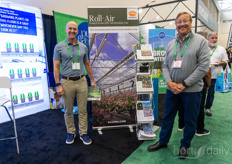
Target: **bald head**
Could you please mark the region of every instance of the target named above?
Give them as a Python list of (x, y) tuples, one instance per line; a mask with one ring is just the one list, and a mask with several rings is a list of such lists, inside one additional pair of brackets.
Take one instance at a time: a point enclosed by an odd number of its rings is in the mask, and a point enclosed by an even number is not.
[(76, 23), (77, 22), (71, 21), (70, 21), (66, 24), (66, 28), (67, 30), (69, 26), (72, 25), (78, 27)]
[(77, 22), (71, 21), (69, 22), (68, 22), (66, 26), (65, 31), (67, 34), (67, 38), (70, 42), (75, 43), (76, 43), (77, 40), (76, 37), (78, 33), (78, 27), (76, 23)]

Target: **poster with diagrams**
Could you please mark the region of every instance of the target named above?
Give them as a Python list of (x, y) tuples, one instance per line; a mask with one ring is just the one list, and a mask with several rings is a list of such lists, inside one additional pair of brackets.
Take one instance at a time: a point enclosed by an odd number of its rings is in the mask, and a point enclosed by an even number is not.
[[(0, 76), (5, 76), (11, 78), (13, 96), (12, 97), (13, 103), (15, 108), (15, 112), (16, 118), (22, 117), (31, 114), (36, 113), (40, 111), (46, 110), (50, 108), (49, 103), (48, 91), (47, 76), (47, 64), (44, 44), (43, 29), (41, 10), (37, 8), (32, 7), (5, 1), (1, 1), (0, 4)], [(10, 120), (4, 110), (1, 110), (0, 117), (0, 122), (4, 122)], [(0, 97), (5, 97), (10, 98), (10, 95), (8, 91), (4, 89), (0, 89)], [(10, 109), (11, 107), (9, 102), (6, 106)]]

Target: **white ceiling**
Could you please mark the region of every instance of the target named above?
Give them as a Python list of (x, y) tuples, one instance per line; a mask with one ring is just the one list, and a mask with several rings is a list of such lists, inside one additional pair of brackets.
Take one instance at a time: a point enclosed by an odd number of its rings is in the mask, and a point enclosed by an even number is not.
[(214, 0), (214, 1), (221, 12), (222, 11), (225, 10), (223, 11), (228, 10), (232, 10), (232, 0)]

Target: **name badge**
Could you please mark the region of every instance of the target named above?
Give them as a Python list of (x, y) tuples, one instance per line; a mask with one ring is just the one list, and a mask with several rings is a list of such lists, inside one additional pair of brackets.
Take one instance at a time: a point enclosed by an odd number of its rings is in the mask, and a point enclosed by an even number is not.
[(173, 68), (181, 68), (182, 64), (182, 59), (175, 59), (173, 62)]
[(76, 62), (73, 62), (72, 65), (72, 69), (75, 70), (80, 70), (80, 63)]

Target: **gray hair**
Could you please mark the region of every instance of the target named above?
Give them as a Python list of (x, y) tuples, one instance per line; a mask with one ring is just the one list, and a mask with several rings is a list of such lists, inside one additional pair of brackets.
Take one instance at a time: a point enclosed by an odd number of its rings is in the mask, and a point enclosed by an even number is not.
[(192, 17), (190, 13), (186, 12), (180, 12), (176, 17), (175, 21), (176, 20), (180, 17), (180, 16), (185, 14), (189, 16), (189, 20), (192, 24)]
[(209, 39), (211, 35), (219, 35), (215, 32), (211, 32), (213, 33), (209, 33), (207, 37)]

